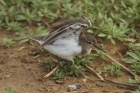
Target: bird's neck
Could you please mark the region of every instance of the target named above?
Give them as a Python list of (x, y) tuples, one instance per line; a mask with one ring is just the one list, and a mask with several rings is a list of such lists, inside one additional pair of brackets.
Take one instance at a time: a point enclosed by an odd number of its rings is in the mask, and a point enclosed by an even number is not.
[(81, 51), (80, 55), (86, 55), (90, 53), (92, 49), (93, 48), (86, 48), (83, 46), (80, 47), (82, 48)]

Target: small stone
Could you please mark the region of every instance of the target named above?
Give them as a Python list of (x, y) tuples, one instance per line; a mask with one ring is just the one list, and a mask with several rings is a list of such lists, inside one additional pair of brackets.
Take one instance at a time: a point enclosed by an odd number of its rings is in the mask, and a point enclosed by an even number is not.
[(75, 83), (77, 84), (68, 85), (68, 92), (78, 89), (79, 89), (83, 86), (81, 84)]
[(87, 82), (87, 79), (82, 79), (83, 82)]
[(5, 77), (6, 79), (11, 77), (11, 75), (6, 75)]
[(101, 92), (109, 92), (111, 90), (104, 90)]
[(49, 92), (52, 90), (47, 88), (46, 87), (46, 91)]
[(40, 54), (40, 51), (35, 49), (33, 49), (28, 53), (32, 56), (36, 56)]
[(58, 84), (63, 84), (64, 83), (63, 80), (55, 80), (55, 83)]

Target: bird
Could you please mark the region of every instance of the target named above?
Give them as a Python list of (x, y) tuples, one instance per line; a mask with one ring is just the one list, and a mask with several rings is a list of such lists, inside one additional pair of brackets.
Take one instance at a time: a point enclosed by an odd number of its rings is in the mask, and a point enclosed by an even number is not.
[[(85, 17), (83, 15), (79, 17), (74, 19), (67, 20), (63, 22), (56, 26), (52, 27), (52, 29), (51, 33), (47, 36), (36, 36), (24, 34), (21, 34), (21, 35), (33, 40), (37, 41), (41, 46), (42, 47), (47, 50), (51, 53), (59, 57), (68, 61), (71, 61), (76, 69), (87, 79), (94, 81), (82, 73), (75, 64), (73, 57), (77, 56), (86, 55), (90, 53), (92, 49), (97, 50), (97, 49), (105, 53), (107, 52), (105, 51), (97, 45), (97, 41), (95, 37), (91, 35), (85, 35), (83, 32), (86, 30), (90, 29), (92, 25), (91, 24), (90, 20)], [(139, 86), (130, 85), (114, 82), (110, 80), (109, 80), (102, 78), (100, 75), (99, 79), (101, 77), (101, 80), (107, 83), (113, 84), (117, 86), (124, 87), (122, 88), (134, 89), (138, 89)], [(133, 75), (135, 77), (139, 77), (136, 75), (127, 68), (114, 59), (108, 55), (106, 54), (107, 57), (122, 67), (127, 71)]]
[(76, 69), (86, 78), (87, 78), (78, 68), (75, 64), (73, 57), (77, 56), (86, 55), (90, 53), (93, 48), (101, 50), (101, 51), (105, 52), (105, 51), (101, 49), (101, 48), (97, 46), (97, 40), (91, 35), (87, 35), (83, 34), (84, 31), (90, 29), (91, 27), (91, 23), (89, 19), (82, 15), (82, 16), (79, 17), (74, 19), (67, 20), (63, 22), (56, 26), (52, 27), (52, 29), (51, 33), (47, 36), (40, 36), (26, 35), (22, 35), (30, 39), (37, 41), (41, 46), (42, 47), (51, 53), (59, 57), (68, 61), (71, 61)]

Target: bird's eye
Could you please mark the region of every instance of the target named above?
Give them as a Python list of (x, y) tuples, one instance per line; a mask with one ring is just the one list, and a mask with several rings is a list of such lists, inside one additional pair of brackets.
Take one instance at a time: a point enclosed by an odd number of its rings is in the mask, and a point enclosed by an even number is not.
[(90, 40), (89, 42), (88, 40), (88, 44), (91, 44)]

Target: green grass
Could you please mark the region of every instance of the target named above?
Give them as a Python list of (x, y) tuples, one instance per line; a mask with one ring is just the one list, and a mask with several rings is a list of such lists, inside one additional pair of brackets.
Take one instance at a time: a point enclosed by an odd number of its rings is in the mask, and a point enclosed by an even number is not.
[(5, 93), (19, 93), (11, 88), (5, 88)]
[[(72, 62), (64, 60), (61, 61), (60, 60), (58, 64), (60, 65), (58, 69), (55, 71), (51, 77), (51, 79), (55, 80), (58, 79), (62, 79), (63, 77), (68, 75), (69, 76), (79, 76), (80, 74), (78, 70), (72, 65)], [(86, 70), (86, 68), (81, 64), (87, 64), (92, 67), (94, 66), (93, 63), (95, 54), (93, 55), (94, 54), (90, 54), (85, 57), (81, 57), (83, 56), (76, 57), (74, 58), (75, 64), (81, 72), (85, 72)], [(57, 63), (55, 61), (54, 63), (51, 56), (49, 57), (45, 60), (45, 61), (40, 64), (40, 66), (42, 66), (46, 68), (46, 69), (50, 69), (51, 71), (55, 66), (56, 68)], [(97, 53), (96, 56), (98, 56)]]
[(127, 52), (126, 55), (130, 56), (122, 59), (125, 63), (131, 64), (132, 71), (135, 73), (140, 73), (140, 55), (131, 51), (132, 52)]
[[(115, 75), (119, 77), (120, 76), (122, 75), (121, 68), (119, 65), (113, 62), (112, 61), (112, 65), (108, 65), (103, 68), (108, 71), (109, 71), (111, 75)], [(107, 74), (106, 73), (106, 75), (107, 75)]]
[(3, 45), (9, 48), (10, 47), (15, 45), (15, 42), (11, 39), (7, 38), (3, 38), (2, 41), (2, 45)]
[(140, 90), (135, 90), (137, 91), (133, 91), (132, 93), (140, 93)]
[[(128, 50), (125, 57), (123, 61), (131, 66), (132, 71), (136, 73), (140, 73), (140, 61), (139, 57), (140, 55), (140, 32), (136, 29), (140, 29), (140, 24), (139, 26), (140, 18), (139, 16), (140, 12), (140, 0), (79, 0), (55, 0), (55, 2), (50, 0), (0, 0), (0, 29), (4, 28), (16, 34), (16, 35), (18, 36), (14, 39), (19, 41), (19, 45), (26, 42), (30, 40), (29, 39), (19, 36), (17, 35), (19, 34), (23, 33), (27, 33), (35, 35), (48, 35), (49, 28), (43, 23), (45, 22), (49, 25), (50, 25), (60, 19), (65, 19), (76, 18), (83, 14), (91, 21), (92, 25), (91, 29), (87, 31), (86, 32), (91, 34), (103, 40), (108, 40), (114, 44), (116, 44), (116, 40), (121, 40), (121, 42), (125, 42), (128, 46)], [(72, 64), (66, 64), (63, 69), (59, 69), (56, 73), (56, 77), (61, 78), (63, 77), (63, 72), (67, 75), (71, 75), (73, 74), (78, 75), (77, 71), (75, 71), (71, 65)], [(84, 70), (86, 69), (81, 66), (81, 62), (90, 65), (94, 65), (93, 62), (92, 57), (78, 57), (74, 59), (80, 70), (86, 71)], [(113, 75), (121, 76), (120, 70), (120, 67), (119, 67), (114, 64), (106, 66), (105, 67), (106, 70)], [(10, 46), (16, 45), (12, 39), (4, 38), (2, 40), (2, 45), (6, 45), (8, 47), (12, 47)], [(46, 62), (45, 64), (50, 65), (48, 66), (53, 67), (53, 63)], [(67, 72), (68, 69), (70, 73), (65, 73)], [(102, 55), (104, 58), (104, 54), (98, 54)], [(104, 46), (106, 45), (101, 45)]]

